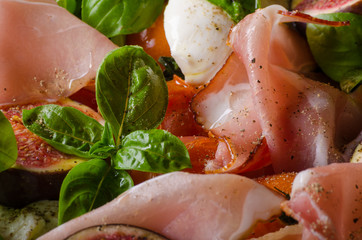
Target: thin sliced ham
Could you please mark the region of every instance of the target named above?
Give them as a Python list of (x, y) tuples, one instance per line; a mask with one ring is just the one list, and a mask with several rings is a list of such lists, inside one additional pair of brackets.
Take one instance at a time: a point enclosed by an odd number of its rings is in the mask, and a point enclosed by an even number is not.
[(11, 104), (23, 104), (46, 100), (56, 100), (69, 96), (88, 84), (95, 77), (98, 66), (106, 54), (111, 50), (117, 47), (109, 39), (71, 14), (63, 8), (58, 6), (54, 0), (0, 0), (0, 27), (2, 31), (0, 35), (0, 81), (1, 85), (0, 92), (0, 105)]
[(316, 166), (326, 165), (330, 163), (348, 161), (348, 159), (343, 158), (342, 149), (344, 145), (353, 140), (362, 130), (362, 106), (351, 97), (328, 85), (307, 78), (302, 73), (308, 69), (312, 61), (308, 46), (303, 38), (285, 24), (286, 22), (295, 21), (295, 18), (278, 14), (279, 11), (286, 11), (282, 7), (274, 5), (249, 15), (233, 28), (230, 37), (230, 43), (236, 53), (245, 67), (250, 85), (254, 108), (269, 148), (275, 172), (290, 171), (297, 171)]
[(240, 171), (241, 166), (246, 162), (254, 148), (260, 143), (262, 135), (262, 130), (255, 111), (254, 110), (254, 105), (251, 94), (251, 90), (245, 68), (236, 55), (232, 54), (224, 66), (206, 88), (200, 91), (194, 98), (192, 102), (192, 108), (196, 115), (196, 120), (206, 129), (210, 131), (216, 136), (228, 139), (233, 154), (217, 154), (221, 157), (215, 159), (214, 164), (208, 164), (206, 171), (236, 172)]
[(362, 239), (362, 164), (358, 163), (340, 163), (321, 167), (318, 167), (300, 172), (296, 177), (294, 181), (290, 200), (283, 203), (283, 209), (290, 214), (304, 226), (303, 239), (310, 239), (311, 235), (318, 239), (340, 240), (349, 239)]
[(135, 225), (157, 232), (171, 239), (195, 239), (199, 240), (206, 239), (240, 239), (247, 236), (252, 226), (259, 220), (266, 220), (275, 215), (280, 214), (280, 206), (282, 198), (266, 188), (252, 180), (238, 175), (221, 174), (205, 175), (176, 172), (154, 178), (134, 187), (109, 203), (84, 215), (70, 221), (60, 226), (43, 236), (39, 240), (52, 239), (50, 240), (63, 239), (73, 233), (87, 227), (101, 224), (120, 223)]

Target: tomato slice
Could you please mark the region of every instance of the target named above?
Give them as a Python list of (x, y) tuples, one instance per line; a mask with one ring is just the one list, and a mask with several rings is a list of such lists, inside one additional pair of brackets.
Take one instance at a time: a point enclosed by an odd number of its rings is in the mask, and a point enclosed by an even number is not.
[(168, 89), (169, 95), (169, 101), (168, 106), (165, 117), (159, 128), (166, 130), (170, 132), (176, 136), (207, 136), (207, 133), (195, 120), (193, 112), (191, 110), (190, 104), (193, 97), (197, 91), (196, 89), (186, 84), (182, 79), (175, 75), (173, 80), (167, 82)]
[(146, 53), (147, 53), (151, 56), (158, 62), (159, 57), (164, 56), (171, 56), (170, 49), (165, 35), (163, 23), (163, 14), (160, 15), (156, 20), (151, 27), (146, 29), (139, 33), (127, 35), (126, 40), (126, 45), (137, 45), (142, 46)]

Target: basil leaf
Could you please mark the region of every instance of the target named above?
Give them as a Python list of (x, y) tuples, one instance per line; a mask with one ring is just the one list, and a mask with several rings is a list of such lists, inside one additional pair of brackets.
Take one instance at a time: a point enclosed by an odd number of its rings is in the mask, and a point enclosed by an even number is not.
[(119, 149), (117, 153), (112, 159), (112, 165), (117, 169), (129, 169), (147, 172), (164, 173), (170, 172), (192, 167), (190, 162), (190, 158), (187, 150), (184, 144), (177, 137), (166, 131), (157, 129), (151, 129), (153, 130), (136, 131), (126, 136), (122, 142), (122, 148)]
[(99, 109), (105, 120), (110, 123), (114, 135), (116, 140), (116, 146), (119, 146), (120, 138), (135, 130), (155, 128), (160, 124), (166, 112), (168, 101), (168, 89), (161, 69), (154, 59), (145, 53), (141, 47), (135, 46), (125, 46), (112, 51), (108, 54), (100, 66), (97, 74), (96, 83), (96, 97)]
[(173, 57), (161, 57), (157, 60), (165, 67), (165, 71), (164, 69), (163, 73), (166, 80), (167, 81), (168, 81), (172, 80), (174, 75), (176, 75), (183, 79), (185, 79), (184, 75), (176, 62)]
[(82, 0), (56, 0), (57, 4), (62, 7), (66, 9), (71, 13), (80, 18), (81, 16), (81, 8)]
[(332, 21), (350, 21), (350, 26), (336, 27), (312, 24), (307, 24), (307, 28), (306, 32), (309, 45), (313, 55), (316, 61), (325, 74), (335, 81), (339, 82), (342, 90), (346, 92), (350, 92), (355, 87), (362, 81), (362, 15), (359, 15), (351, 13), (330, 13), (316, 16), (319, 18)]
[(103, 130), (103, 126), (94, 119), (86, 115), (77, 109), (70, 107), (64, 107), (50, 104), (41, 106), (28, 110), (23, 110), (23, 123), (29, 130), (39, 136), (52, 146), (62, 152), (86, 158), (90, 158), (89, 150), (93, 144), (100, 140)]
[(82, 20), (95, 28), (108, 37), (113, 37), (120, 34), (130, 34), (139, 32), (151, 26), (163, 9), (164, 0), (83, 0), (82, 7)]
[(105, 159), (110, 157), (115, 154), (116, 150), (116, 148), (113, 136), (111, 130), (111, 128), (108, 122), (106, 122), (105, 125), (101, 140), (94, 144), (91, 148), (89, 152), (92, 157), (98, 158)]
[(256, 5), (255, 0), (207, 0), (211, 3), (222, 8), (230, 17), (235, 23), (237, 23), (247, 15), (255, 11)]
[(118, 171), (109, 166), (104, 160), (94, 159), (89, 161), (81, 163), (71, 169), (65, 178), (61, 187), (59, 201), (59, 207), (58, 224), (61, 224), (103, 205), (112, 200), (125, 191), (132, 187), (133, 183), (132, 179), (126, 171)]
[(0, 111), (0, 172), (1, 172), (9, 168), (14, 164), (15, 164), (18, 154), (17, 143), (13, 129), (10, 123), (1, 110)]

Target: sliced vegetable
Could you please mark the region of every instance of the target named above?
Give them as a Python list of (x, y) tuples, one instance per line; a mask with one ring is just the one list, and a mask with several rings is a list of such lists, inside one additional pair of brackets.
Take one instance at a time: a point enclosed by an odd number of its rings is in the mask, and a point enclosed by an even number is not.
[(10, 123), (6, 117), (4, 115), (2, 111), (0, 111), (0, 172), (5, 170), (11, 167), (16, 161), (18, 154), (17, 144), (14, 132)]
[(237, 23), (247, 15), (255, 11), (256, 5), (254, 0), (207, 0), (210, 2), (224, 9), (225, 12), (229, 14), (230, 18), (236, 23)]
[(133, 182), (127, 171), (115, 170), (104, 161), (99, 159), (95, 159), (80, 164), (73, 168), (65, 178), (61, 188), (59, 200), (59, 207), (58, 224), (61, 224), (71, 219), (81, 215), (112, 200), (120, 194), (133, 186)]
[(98, 30), (108, 37), (113, 37), (122, 34), (130, 34), (139, 32), (151, 26), (163, 9), (164, 0), (83, 0), (82, 5), (82, 20)]
[(41, 106), (28, 110), (23, 110), (23, 123), (29, 130), (39, 136), (56, 149), (65, 153), (75, 155), (80, 157), (89, 158), (91, 157), (89, 153), (91, 146), (100, 140), (103, 131), (103, 127), (99, 122), (76, 109), (71, 107), (66, 107), (50, 104)]
[(359, 15), (351, 13), (334, 13), (330, 14), (319, 15), (316, 17), (331, 21), (350, 21), (350, 26), (334, 27), (321, 25), (309, 24), (308, 23), (306, 32), (308, 41), (314, 58), (325, 74), (335, 81), (339, 82), (342, 90), (346, 92), (352, 91), (362, 80), (362, 15)]
[(134, 131), (142, 129), (149, 129), (157, 127), (161, 122), (166, 112), (168, 101), (168, 95), (167, 86), (161, 70), (155, 60), (144, 52), (142, 48), (135, 46), (124, 46), (109, 53), (104, 60), (98, 71), (96, 82), (96, 97), (100, 112), (106, 121), (111, 125), (113, 134), (116, 140), (116, 147), (120, 142), (120, 138)]
[(185, 145), (175, 136), (164, 130), (153, 129), (146, 131), (137, 131), (133, 132), (124, 138), (122, 142), (122, 147), (112, 159), (112, 163), (116, 169), (126, 169), (143, 171), (147, 172), (164, 173), (181, 170), (182, 169), (191, 167), (189, 155)]

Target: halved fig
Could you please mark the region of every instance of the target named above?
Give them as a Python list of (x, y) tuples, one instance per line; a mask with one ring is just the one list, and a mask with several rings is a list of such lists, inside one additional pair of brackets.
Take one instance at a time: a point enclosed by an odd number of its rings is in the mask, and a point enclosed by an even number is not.
[[(43, 102), (39, 103), (20, 106), (14, 106), (0, 107), (0, 109), (10, 122), (14, 130), (15, 136), (17, 140), (18, 150), (18, 157), (15, 164), (9, 169), (0, 173), (0, 204), (11, 207), (22, 207), (32, 202), (42, 200), (53, 200), (58, 199), (61, 184), (68, 171), (76, 165), (85, 160), (62, 153), (52, 147), (39, 137), (29, 131), (22, 123), (22, 109), (30, 109), (47, 103)], [(70, 100), (63, 100), (55, 103), (64, 106), (70, 106), (74, 107), (99, 121), (103, 121), (100, 115), (90, 108)]]
[(107, 225), (95, 226), (84, 229), (66, 238), (66, 240), (166, 240), (166, 238), (156, 233), (146, 229), (134, 226), (122, 224), (111, 224)]
[(362, 1), (360, 0), (341, 0), (337, 1), (327, 0), (292, 0), (291, 6), (293, 10), (298, 10), (302, 12), (306, 13), (312, 16), (318, 15), (319, 14), (323, 14), (337, 12), (350, 12), (360, 14), (362, 14)]

